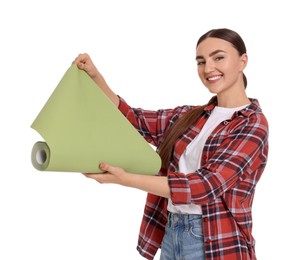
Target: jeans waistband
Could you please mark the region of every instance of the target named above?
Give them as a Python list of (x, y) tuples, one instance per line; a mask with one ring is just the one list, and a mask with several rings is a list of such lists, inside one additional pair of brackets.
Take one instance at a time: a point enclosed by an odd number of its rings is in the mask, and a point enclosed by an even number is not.
[(168, 223), (169, 227), (173, 227), (179, 225), (184, 225), (188, 230), (189, 224), (193, 221), (198, 220), (202, 220), (202, 215), (194, 214), (185, 214), (175, 213), (169, 212), (168, 215)]

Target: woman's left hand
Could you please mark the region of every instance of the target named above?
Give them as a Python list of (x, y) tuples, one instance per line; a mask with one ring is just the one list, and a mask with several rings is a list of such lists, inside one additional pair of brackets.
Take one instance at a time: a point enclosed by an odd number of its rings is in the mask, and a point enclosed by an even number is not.
[(105, 173), (84, 173), (85, 176), (93, 179), (100, 183), (108, 183), (119, 184), (128, 187), (136, 188), (162, 197), (169, 198), (170, 196), (170, 189), (168, 183), (167, 176), (153, 176), (142, 174), (144, 175), (138, 174), (134, 174), (126, 171), (119, 167), (115, 167), (105, 163), (101, 163), (99, 167)]
[(128, 173), (121, 168), (119, 167), (115, 167), (105, 163), (102, 163), (99, 165), (100, 169), (104, 171), (104, 173), (83, 173), (86, 177), (91, 178), (95, 180), (100, 183), (112, 183), (117, 184), (124, 185), (125, 182), (127, 177)]

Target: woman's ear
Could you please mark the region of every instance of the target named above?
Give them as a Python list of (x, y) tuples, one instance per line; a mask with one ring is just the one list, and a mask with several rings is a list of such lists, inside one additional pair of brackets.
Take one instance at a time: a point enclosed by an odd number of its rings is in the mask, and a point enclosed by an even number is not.
[(247, 65), (248, 61), (248, 56), (245, 52), (240, 58), (241, 63), (240, 61), (240, 63), (241, 67), (240, 67), (242, 71), (244, 70)]

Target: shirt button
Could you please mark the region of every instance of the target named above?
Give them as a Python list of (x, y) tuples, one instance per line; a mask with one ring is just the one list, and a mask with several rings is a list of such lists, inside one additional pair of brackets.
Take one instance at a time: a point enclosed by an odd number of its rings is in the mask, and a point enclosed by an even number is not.
[(230, 122), (226, 120), (224, 121), (223, 122), (224, 125), (228, 125), (229, 123)]
[(207, 239), (206, 242), (209, 243), (211, 242), (211, 239)]
[(208, 217), (204, 218), (204, 222), (208, 222), (208, 218), (206, 218)]

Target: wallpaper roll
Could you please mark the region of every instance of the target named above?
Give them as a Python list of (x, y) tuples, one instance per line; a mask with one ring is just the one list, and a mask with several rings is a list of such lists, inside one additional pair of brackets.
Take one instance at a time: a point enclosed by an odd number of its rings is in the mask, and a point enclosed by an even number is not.
[(79, 69), (73, 64), (66, 72), (56, 88), (30, 127), (34, 129), (41, 135), (44, 140), (36, 142), (33, 146), (31, 156), (32, 164), (37, 170), (46, 171), (97, 173), (102, 171), (99, 168), (99, 162), (105, 162), (120, 167), (132, 173), (153, 175), (158, 173), (161, 166), (161, 160), (159, 156), (116, 107), (87, 74), (87, 73)]

